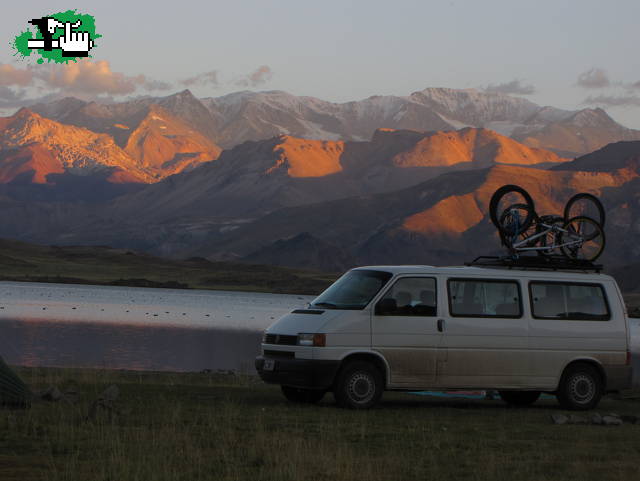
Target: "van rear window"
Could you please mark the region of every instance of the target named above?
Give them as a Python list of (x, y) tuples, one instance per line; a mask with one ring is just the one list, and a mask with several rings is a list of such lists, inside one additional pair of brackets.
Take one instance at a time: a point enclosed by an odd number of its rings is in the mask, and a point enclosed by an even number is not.
[(519, 285), (516, 281), (489, 280), (479, 279), (449, 279), (448, 284), (450, 310), (451, 316), (462, 317), (485, 317), (518, 318), (522, 317), (522, 309)]
[(529, 283), (531, 306), (533, 317), (544, 319), (573, 320), (583, 320), (606, 321), (610, 319), (610, 313), (603, 286), (596, 284), (592, 284), (557, 282), (540, 282), (536, 281)]

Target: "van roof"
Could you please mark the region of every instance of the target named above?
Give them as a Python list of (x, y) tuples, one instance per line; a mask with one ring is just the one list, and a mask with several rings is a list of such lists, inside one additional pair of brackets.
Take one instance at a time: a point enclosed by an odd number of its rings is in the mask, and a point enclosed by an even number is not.
[(600, 281), (607, 279), (613, 279), (611, 276), (599, 273), (583, 271), (565, 271), (546, 269), (530, 269), (500, 268), (492, 267), (488, 268), (468, 266), (448, 266), (444, 267), (424, 265), (380, 265), (376, 266), (364, 266), (353, 269), (356, 270), (375, 270), (387, 272), (394, 274), (439, 274), (459, 276), (480, 276), (498, 278), (509, 278), (507, 277), (546, 279), (574, 279), (584, 281), (590, 279), (596, 279)]

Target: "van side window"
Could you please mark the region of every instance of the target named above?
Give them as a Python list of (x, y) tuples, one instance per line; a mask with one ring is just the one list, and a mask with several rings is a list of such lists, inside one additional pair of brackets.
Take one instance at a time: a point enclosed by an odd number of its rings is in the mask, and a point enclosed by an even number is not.
[(420, 316), (431, 317), (437, 315), (436, 288), (436, 280), (432, 278), (424, 278), (420, 277), (410, 278), (405, 277), (398, 280), (395, 283), (378, 303), (375, 310), (376, 315), (399, 316)]
[(464, 317), (489, 317), (518, 318), (522, 316), (521, 299), (519, 285), (516, 281), (461, 279), (448, 279), (448, 293), (451, 316)]
[(529, 283), (532, 313), (535, 318), (569, 320), (595, 320), (606, 321), (610, 319), (610, 314), (603, 287), (601, 285), (563, 282), (540, 282), (536, 281)]

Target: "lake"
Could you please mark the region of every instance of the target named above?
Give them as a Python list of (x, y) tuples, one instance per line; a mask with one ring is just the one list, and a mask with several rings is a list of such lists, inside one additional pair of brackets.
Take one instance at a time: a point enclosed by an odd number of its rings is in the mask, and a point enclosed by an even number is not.
[(253, 360), (258, 351), (262, 330), (292, 309), (305, 306), (314, 296), (218, 291), (160, 289), (35, 283), (0, 282), (0, 354), (9, 364), (31, 366), (84, 367), (175, 371), (228, 370), (253, 371)]

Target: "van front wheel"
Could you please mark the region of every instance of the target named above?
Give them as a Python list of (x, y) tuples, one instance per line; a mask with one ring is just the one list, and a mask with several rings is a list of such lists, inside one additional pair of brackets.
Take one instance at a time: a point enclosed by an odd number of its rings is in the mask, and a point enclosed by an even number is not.
[(539, 391), (499, 391), (499, 395), (503, 401), (511, 405), (518, 406), (526, 406), (534, 403), (537, 401), (541, 394)]
[(573, 410), (587, 410), (595, 408), (599, 402), (603, 394), (603, 382), (600, 374), (594, 366), (581, 363), (572, 365), (566, 369), (563, 375), (556, 395), (559, 402), (563, 408)]
[(375, 405), (379, 400), (382, 394), (384, 387), (384, 381), (383, 376), (377, 367), (370, 363), (365, 361), (351, 361), (342, 368), (337, 377), (334, 389), (334, 396), (339, 406), (354, 409), (367, 409)]

